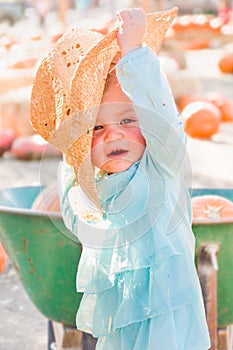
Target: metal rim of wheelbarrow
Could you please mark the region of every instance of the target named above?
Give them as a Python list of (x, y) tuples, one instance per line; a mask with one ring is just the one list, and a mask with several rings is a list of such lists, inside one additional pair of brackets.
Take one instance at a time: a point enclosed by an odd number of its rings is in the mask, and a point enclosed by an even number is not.
[(211, 219), (193, 219), (192, 221), (192, 225), (218, 225), (228, 223), (233, 223), (233, 217), (228, 217), (230, 218)]
[[(28, 215), (38, 217), (42, 217), (49, 218), (53, 223), (56, 227), (55, 221), (59, 220), (63, 221), (63, 219), (61, 213), (52, 211), (48, 213), (44, 211), (31, 209), (32, 208), (26, 208), (12, 207), (5, 205), (1, 205), (0, 203), (0, 212), (18, 215)], [(36, 188), (40, 189), (40, 191), (45, 187), (43, 186), (37, 185), (35, 186), (25, 186), (13, 187), (2, 189), (0, 190), (0, 194), (4, 191), (8, 191), (10, 192), (14, 190), (16, 191), (19, 190), (26, 189), (24, 190)], [(75, 235), (70, 232), (70, 234), (59, 229), (58, 231), (72, 241), (80, 243), (78, 239)]]

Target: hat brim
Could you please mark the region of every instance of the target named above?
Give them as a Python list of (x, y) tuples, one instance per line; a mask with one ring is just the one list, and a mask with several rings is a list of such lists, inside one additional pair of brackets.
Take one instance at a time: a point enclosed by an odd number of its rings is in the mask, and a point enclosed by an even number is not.
[[(102, 210), (99, 200), (94, 178), (94, 169), (91, 162), (92, 131), (98, 114), (98, 107), (101, 102), (107, 77), (111, 63), (119, 51), (117, 40), (118, 29), (117, 27), (104, 36), (98, 34), (93, 41), (91, 46), (87, 50), (82, 58), (77, 64), (73, 72), (71, 79), (71, 84), (68, 99), (67, 93), (64, 89), (65, 84), (60, 80), (56, 83), (57, 93), (53, 95), (54, 86), (48, 84), (47, 91), (42, 92), (44, 96), (49, 96), (49, 101), (42, 107), (42, 101), (40, 101), (40, 109), (35, 86), (41, 83), (41, 75), (47, 77), (51, 74), (51, 62), (47, 63), (46, 58), (38, 70), (40, 76), (37, 74), (34, 85), (31, 102), (31, 122), (36, 131), (57, 148), (66, 153), (68, 162), (73, 166), (78, 182), (86, 195), (98, 210)], [(179, 8), (175, 7), (169, 10), (154, 13), (146, 15), (147, 25), (144, 40), (146, 45), (158, 53), (167, 31), (177, 14)], [(44, 123), (45, 114), (50, 123), (49, 133), (44, 131)], [(58, 45), (64, 49), (66, 46), (67, 35), (59, 40)], [(50, 61), (52, 58), (54, 64), (60, 64), (63, 62), (54, 62), (56, 57), (50, 55)], [(61, 117), (55, 116), (58, 110)], [(71, 39), (75, 42), (75, 36)], [(91, 31), (87, 32), (92, 36)], [(46, 66), (46, 70), (42, 65)]]
[[(118, 27), (105, 36), (99, 43), (88, 52), (78, 68), (72, 81), (71, 94), (72, 109), (73, 113), (78, 113), (78, 110), (89, 109), (91, 114), (91, 120), (87, 118), (88, 122), (85, 129), (83, 129), (83, 134), (73, 145), (69, 151), (69, 160), (72, 164), (79, 183), (83, 190), (90, 200), (94, 203), (97, 208), (101, 208), (94, 179), (94, 169), (91, 162), (91, 154), (92, 132), (96, 119), (98, 113), (97, 108), (92, 107), (100, 105), (103, 94), (105, 83), (109, 70), (110, 65), (113, 59), (116, 55), (119, 49), (116, 40), (118, 32)], [(157, 53), (164, 39), (166, 33), (170, 25), (176, 16), (178, 9), (173, 7), (170, 11), (164, 11), (147, 15), (147, 27), (145, 37), (145, 44), (151, 48)], [(83, 83), (86, 77), (86, 84), (90, 84), (90, 80), (92, 86), (87, 88), (89, 94), (86, 93)], [(94, 79), (93, 74), (94, 68), (97, 72)], [(78, 93), (82, 90), (82, 96)], [(87, 129), (90, 132), (87, 134)], [(105, 63), (103, 68), (103, 61)]]

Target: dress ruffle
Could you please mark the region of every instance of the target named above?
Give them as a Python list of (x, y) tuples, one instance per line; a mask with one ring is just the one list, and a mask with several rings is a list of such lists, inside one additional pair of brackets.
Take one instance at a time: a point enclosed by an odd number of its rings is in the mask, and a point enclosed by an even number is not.
[[(98, 344), (96, 350), (140, 350), (145, 349), (164, 350), (169, 348), (173, 350), (208, 350), (208, 332), (203, 310), (204, 309), (199, 282), (196, 272), (193, 256), (194, 237), (191, 230), (189, 220), (182, 220), (172, 233), (166, 233), (171, 210), (167, 205), (162, 208), (159, 220), (148, 225), (148, 229), (145, 233), (144, 226), (140, 227), (140, 220), (136, 223), (137, 212), (132, 211), (130, 226), (132, 232), (143, 232), (134, 240), (128, 241), (129, 233), (121, 223), (125, 219), (119, 217), (117, 230), (115, 235), (109, 234), (107, 247), (93, 247), (84, 245), (77, 273), (77, 291), (84, 293), (76, 318), (78, 329), (91, 334), (98, 338)], [(80, 221), (73, 212), (68, 198), (69, 188), (72, 188), (74, 182), (70, 181), (63, 197), (62, 206), (66, 222), (74, 233), (83, 231), (83, 235), (88, 235), (88, 226), (93, 227), (96, 235), (95, 223), (89, 223), (82, 227)], [(143, 222), (150, 222), (150, 217), (143, 217)], [(133, 174), (136, 169), (130, 169)], [(178, 339), (179, 335), (185, 339)], [(108, 229), (104, 234), (108, 235)], [(168, 338), (163, 334), (169, 334)], [(170, 202), (169, 196), (166, 201)]]
[[(138, 213), (133, 210), (130, 224), (131, 232), (143, 232), (133, 240), (128, 241), (129, 233), (121, 223), (125, 218), (119, 217), (116, 235), (109, 234), (107, 247), (93, 247), (84, 245), (77, 273), (77, 291), (84, 293), (76, 318), (78, 329), (91, 334), (98, 338), (97, 350), (140, 350), (144, 349), (163, 350), (204, 350), (208, 349), (208, 332), (205, 318), (200, 286), (194, 263), (193, 255), (194, 237), (188, 220), (184, 218), (172, 233), (167, 233), (167, 228), (170, 217), (171, 208), (167, 205), (162, 208), (159, 220), (148, 225), (148, 229), (145, 233), (144, 226), (140, 227), (140, 220), (136, 223)], [(66, 222), (74, 233), (83, 231), (83, 235), (88, 235), (88, 226), (93, 227), (96, 235), (95, 223), (89, 223), (85, 226), (81, 227), (80, 221), (73, 212), (68, 198), (69, 188), (72, 188), (74, 182), (70, 181), (63, 197), (62, 206)], [(142, 221), (149, 223), (150, 217), (144, 217)], [(170, 199), (166, 196), (166, 200), (170, 203)], [(135, 169), (130, 169), (133, 175)], [(184, 213), (185, 218), (190, 213)], [(108, 229), (104, 234), (108, 235)], [(168, 333), (168, 337), (163, 335)]]
[[(144, 268), (130, 270), (120, 273), (114, 274), (100, 278), (98, 273), (88, 270), (93, 268), (93, 264), (79, 265), (79, 271), (83, 271), (92, 277), (85, 289), (84, 294), (77, 316), (77, 324), (78, 328), (91, 333), (98, 337), (108, 334), (135, 322), (141, 322), (149, 318), (157, 317), (165, 313), (168, 313), (190, 303), (195, 303), (200, 297), (200, 290), (196, 289), (197, 278), (193, 270), (192, 263), (186, 255), (173, 255), (164, 260), (161, 264), (149, 266)], [(85, 248), (83, 253), (85, 257)], [(80, 276), (77, 277), (79, 282)]]
[[(206, 338), (206, 322), (202, 312), (203, 305), (197, 302), (196, 303), (192, 303), (176, 309), (171, 312), (162, 314), (151, 318), (148, 318), (142, 322), (137, 322), (119, 329), (105, 337), (99, 337), (96, 350), (113, 350), (117, 349), (122, 350), (142, 350), (146, 349), (161, 350), (207, 350), (209, 346), (208, 338)], [(178, 328), (180, 332), (176, 332)]]
[[(84, 246), (79, 263), (79, 267), (77, 275), (77, 288), (78, 292), (96, 293), (113, 286), (114, 280), (114, 276), (121, 273), (146, 268), (153, 266), (158, 267), (162, 266), (170, 257), (182, 255), (182, 258), (187, 251), (181, 241), (167, 242), (166, 237), (164, 239), (163, 245), (161, 239), (157, 240), (158, 235), (154, 236), (149, 232), (139, 239), (127, 245), (115, 248), (101, 249), (93, 248)], [(136, 253), (140, 250), (140, 254)]]
[[(105, 286), (102, 279), (100, 286), (97, 280), (93, 279), (93, 285), (89, 284), (89, 293), (85, 292), (77, 315), (77, 328), (82, 331), (93, 334), (98, 340), (96, 350), (140, 350), (144, 349), (163, 350), (171, 349), (176, 350), (206, 350), (210, 347), (206, 336), (208, 332), (204, 315), (200, 289), (196, 288), (198, 281), (188, 256), (174, 255), (164, 260), (162, 264), (141, 269), (128, 271), (110, 276)], [(101, 288), (102, 292), (91, 293), (91, 289), (95, 291)]]

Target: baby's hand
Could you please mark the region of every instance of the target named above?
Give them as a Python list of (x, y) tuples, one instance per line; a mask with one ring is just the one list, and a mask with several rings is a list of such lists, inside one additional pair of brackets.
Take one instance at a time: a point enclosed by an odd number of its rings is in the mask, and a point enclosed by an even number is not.
[(120, 21), (119, 31), (117, 40), (123, 56), (136, 49), (142, 47), (143, 43), (144, 36), (146, 28), (146, 14), (142, 8), (133, 8), (131, 9), (126, 9), (118, 12), (117, 15)]

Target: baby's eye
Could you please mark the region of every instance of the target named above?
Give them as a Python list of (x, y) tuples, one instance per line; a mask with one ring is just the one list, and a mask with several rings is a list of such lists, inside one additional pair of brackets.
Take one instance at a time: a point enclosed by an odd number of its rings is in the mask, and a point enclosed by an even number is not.
[(98, 125), (94, 127), (94, 131), (102, 130), (103, 129), (103, 125)]
[(124, 119), (119, 123), (122, 125), (128, 124), (136, 122), (137, 121), (131, 118), (126, 118)]

